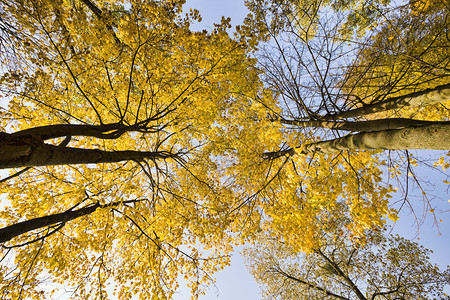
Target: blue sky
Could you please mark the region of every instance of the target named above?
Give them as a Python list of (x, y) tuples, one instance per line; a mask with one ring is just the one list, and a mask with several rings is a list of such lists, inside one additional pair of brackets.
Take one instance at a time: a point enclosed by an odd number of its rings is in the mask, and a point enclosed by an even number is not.
[(202, 22), (199, 27), (194, 27), (194, 29), (200, 28), (209, 29), (214, 28), (213, 23), (220, 23), (221, 17), (223, 16), (227, 17), (231, 17), (233, 26), (241, 24), (248, 12), (244, 4), (244, 0), (228, 0), (224, 1), (220, 0), (187, 0), (185, 6), (186, 8), (190, 7), (199, 10), (202, 17)]

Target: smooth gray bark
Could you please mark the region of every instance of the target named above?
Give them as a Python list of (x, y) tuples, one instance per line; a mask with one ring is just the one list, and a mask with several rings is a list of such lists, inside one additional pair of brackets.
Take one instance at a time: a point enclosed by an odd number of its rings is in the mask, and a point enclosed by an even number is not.
[(393, 129), (398, 129), (408, 127), (430, 125), (437, 124), (441, 124), (444, 122), (428, 121), (419, 120), (404, 118), (390, 118), (386, 119), (380, 119), (364, 121), (357, 121), (353, 122), (349, 121), (308, 121), (286, 120), (279, 121), (283, 124), (297, 126), (305, 128), (309, 127), (318, 128), (325, 128), (334, 130), (357, 131), (364, 132), (379, 131)]
[(450, 122), (443, 122), (438, 125), (431, 125), (416, 127), (411, 127), (400, 129), (360, 133), (351, 135), (336, 139), (307, 144), (303, 146), (302, 154), (310, 154), (314, 153), (323, 154), (328, 154), (343, 150), (362, 149), (406, 150), (407, 149), (425, 149), (450, 150)]
[(397, 97), (389, 98), (379, 102), (365, 105), (359, 108), (353, 109), (335, 114), (324, 116), (324, 120), (335, 120), (347, 118), (357, 117), (373, 113), (402, 108), (406, 107), (425, 106), (450, 100), (450, 84), (446, 84), (434, 88), (412, 93)]

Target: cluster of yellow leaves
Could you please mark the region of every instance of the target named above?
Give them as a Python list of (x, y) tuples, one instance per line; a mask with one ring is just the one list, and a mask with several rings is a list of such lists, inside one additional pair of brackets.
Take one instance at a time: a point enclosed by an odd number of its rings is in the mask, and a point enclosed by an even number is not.
[(448, 153), (446, 158), (442, 157), (436, 162), (433, 165), (434, 167), (441, 166), (444, 171), (450, 167), (450, 160), (449, 155), (450, 157), (450, 152)]
[[(99, 12), (87, 5), (88, 0), (77, 1), (23, 0), (10, 3), (2, 14), (17, 23), (29, 41), (25, 46), (13, 45), (27, 64), (3, 74), (0, 83), (12, 96), (7, 113), (0, 121), (0, 127), (15, 131), (38, 126), (57, 124), (84, 124), (95, 125), (119, 123), (133, 126), (148, 121), (147, 130), (126, 133), (113, 140), (81, 136), (73, 137), (68, 146), (109, 151), (129, 150), (179, 153), (179, 159), (35, 168), (5, 183), (0, 188), (12, 204), (0, 213), (1, 223), (6, 225), (97, 203), (104, 205), (93, 213), (67, 223), (63, 228), (42, 240), (17, 248), (8, 276), (2, 279), (0, 293), (8, 298), (42, 298), (40, 287), (43, 274), (50, 273), (54, 282), (74, 286), (74, 297), (93, 299), (107, 297), (105, 286), (115, 284), (115, 293), (120, 299), (129, 299), (136, 295), (143, 299), (170, 299), (178, 286), (177, 280), (182, 274), (187, 279), (194, 299), (201, 291), (202, 286), (213, 281), (209, 275), (227, 266), (233, 246), (246, 240), (261, 230), (272, 232), (296, 251), (308, 252), (321, 246), (327, 233), (332, 232), (361, 242), (366, 230), (382, 227), (386, 216), (396, 221), (396, 211), (388, 208), (389, 193), (394, 189), (382, 184), (380, 164), (374, 152), (363, 152), (309, 157), (298, 155), (271, 160), (263, 158), (263, 152), (276, 150), (285, 144), (292, 145), (317, 141), (317, 136), (283, 128), (267, 119), (267, 112), (278, 114), (283, 108), (261, 82), (254, 60), (247, 55), (263, 35), (263, 25), (255, 19), (247, 19), (232, 41), (228, 35), (229, 20), (224, 19), (211, 33), (190, 31), (189, 23), (200, 18), (196, 11), (181, 19), (183, 1), (99, 1), (95, 3)], [(360, 81), (367, 80), (369, 88), (356, 91), (369, 100), (377, 96), (369, 87), (380, 86), (387, 73), (402, 74), (404, 65), (396, 63), (389, 69), (398, 50), (377, 58)], [(419, 81), (422, 88), (429, 82), (413, 72), (411, 77), (399, 78), (402, 88), (390, 95), (402, 94)], [(50, 233), (52, 228), (16, 237), (11, 243), (21, 244)], [(374, 46), (397, 42), (388, 34), (380, 34), (374, 42)], [(408, 66), (416, 70), (424, 64), (416, 59)], [(370, 55), (366, 52), (361, 59), (361, 66), (369, 62)], [(317, 10), (319, 4), (308, 0), (308, 9)], [(416, 50), (425, 45), (430, 37), (426, 35)], [(358, 1), (346, 1), (343, 5), (348, 8)], [(342, 218), (348, 220), (344, 229), (340, 228)], [(256, 14), (263, 12), (253, 4)], [(438, 54), (445, 58), (447, 49)]]
[[(337, 298), (345, 298), (356, 294), (356, 289), (367, 298), (375, 298), (382, 291), (388, 291), (392, 298), (426, 298), (430, 295), (441, 299), (445, 297), (444, 289), (446, 282), (446, 278), (449, 274), (448, 270), (439, 270), (439, 267), (429, 262), (429, 250), (418, 244), (398, 236), (388, 234), (388, 230), (369, 232), (366, 243), (356, 245), (348, 240), (345, 235), (341, 236), (330, 235), (324, 239), (324, 244), (314, 252), (306, 254), (298, 253), (291, 246), (275, 238), (271, 232), (264, 232), (259, 234), (253, 246), (244, 249), (244, 256), (250, 271), (262, 288), (262, 299), (325, 299), (332, 294)], [(345, 219), (340, 221), (345, 224)]]
[[(348, 153), (326, 156), (319, 155), (311, 157), (300, 155), (256, 162), (246, 168), (251, 172), (238, 183), (254, 197), (245, 198), (251, 205), (246, 207), (250, 222), (250, 217), (258, 216), (262, 221), (260, 230), (271, 233), (274, 239), (283, 241), (297, 252), (309, 252), (320, 246), (327, 233), (344, 234), (344, 229), (337, 220), (347, 219), (345, 232), (349, 234), (348, 238), (358, 241), (363, 239), (366, 230), (382, 227), (385, 222), (382, 217), (396, 218), (396, 211), (388, 207), (389, 193), (393, 191), (392, 186), (385, 186), (381, 176), (380, 164), (373, 152), (361, 152), (356, 154)], [(297, 144), (301, 141), (313, 141), (318, 139), (310, 135), (303, 135), (286, 130), (284, 136), (278, 136), (279, 140), (285, 140), (292, 144)], [(272, 145), (270, 149), (277, 149), (277, 145)], [(257, 220), (252, 221), (257, 225)]]
[(257, 32), (262, 33), (262, 36), (269, 31), (273, 34), (277, 34), (285, 30), (290, 31), (295, 30), (296, 37), (304, 41), (310, 40), (321, 30), (326, 26), (333, 14), (338, 14), (340, 19), (344, 20), (337, 30), (334, 34), (347, 39), (352, 38), (355, 34), (359, 36), (363, 36), (367, 29), (371, 29), (377, 26), (377, 18), (382, 14), (389, 2), (388, 0), (373, 0), (369, 1), (351, 0), (327, 0), (323, 1), (311, 0), (250, 0), (246, 5), (253, 14), (247, 21)]
[[(222, 161), (229, 162), (241, 157), (249, 161), (262, 153), (267, 141), (274, 144), (270, 122), (255, 122), (265, 118), (264, 105), (252, 101), (262, 87), (252, 59), (248, 58), (245, 37), (238, 42), (230, 39), (226, 31), (229, 25), (226, 20), (210, 33), (189, 31), (190, 19), (179, 17), (184, 1), (129, 1), (126, 5), (113, 1), (99, 1), (94, 3), (103, 12), (99, 16), (82, 1), (15, 1), (4, 13), (16, 21), (28, 36), (39, 35), (39, 47), (32, 43), (20, 53), (29, 66), (3, 75), (1, 83), (15, 97), (9, 100), (8, 112), (11, 118), (1, 118), (2, 127), (12, 131), (53, 124), (82, 124), (97, 125), (121, 122), (130, 125), (150, 120), (149, 132), (129, 132), (114, 140), (80, 136), (71, 138), (70, 147), (115, 151), (119, 150), (164, 151), (181, 154), (182, 161), (173, 160), (106, 164), (62, 166), (34, 168), (26, 173), (2, 184), (2, 190), (12, 203), (1, 212), (2, 225), (7, 225), (96, 203), (103, 205), (120, 203), (112, 207), (99, 208), (93, 213), (66, 224), (62, 229), (40, 241), (17, 248), (9, 274), (1, 281), (0, 294), (8, 298), (42, 299), (39, 289), (44, 274), (51, 274), (52, 281), (74, 287), (74, 298), (91, 299), (107, 297), (105, 286), (113, 283), (116, 287), (115, 292), (120, 299), (128, 299), (136, 295), (143, 299), (170, 299), (178, 286), (177, 279), (182, 274), (186, 275), (194, 299), (201, 287), (213, 279), (209, 276), (229, 264), (229, 254), (242, 237), (229, 233), (241, 230), (247, 213), (234, 209), (241, 203), (237, 189), (227, 185), (231, 173), (218, 164)], [(21, 244), (49, 233), (51, 228), (17, 237), (8, 244)], [(242, 174), (249, 163), (236, 167)], [(262, 142), (257, 139), (259, 132), (264, 132)]]
[[(446, 156), (447, 157), (440, 157), (438, 161), (433, 164), (434, 168), (435, 167), (441, 166), (441, 167), (445, 172), (449, 167), (450, 169), (450, 152), (448, 152)], [(450, 183), (447, 179), (443, 181), (446, 184), (450, 184)]]
[(412, 12), (412, 14), (416, 15), (420, 14), (424, 14), (428, 13), (433, 10), (445, 8), (445, 4), (443, 1), (433, 0), (413, 0), (411, 1), (410, 1)]

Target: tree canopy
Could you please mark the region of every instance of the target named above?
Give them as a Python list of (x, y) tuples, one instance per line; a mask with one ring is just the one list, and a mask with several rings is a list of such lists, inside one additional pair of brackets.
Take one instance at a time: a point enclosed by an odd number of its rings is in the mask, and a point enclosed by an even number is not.
[(265, 234), (259, 237), (257, 243), (253, 247), (246, 249), (245, 256), (252, 272), (257, 280), (263, 287), (263, 294), (266, 299), (356, 299), (363, 300), (374, 299), (444, 299), (443, 286), (449, 283), (450, 270), (439, 270), (438, 266), (431, 264), (428, 257), (430, 250), (397, 235), (387, 236), (386, 232), (372, 232), (367, 235), (369, 239), (365, 244), (354, 244), (349, 242), (345, 236), (328, 235), (327, 242), (313, 252), (304, 256), (294, 251), (281, 241), (273, 239), (270, 234)]
[[(67, 286), (73, 298), (84, 299), (130, 298), (136, 295), (142, 299), (171, 299), (184, 275), (195, 299), (213, 279), (213, 273), (227, 266), (234, 245), (250, 241), (260, 232), (270, 232), (275, 239), (283, 240), (293, 253), (313, 253), (325, 245), (330, 234), (341, 234), (347, 245), (364, 244), (372, 230), (382, 230), (388, 218), (396, 221), (397, 211), (388, 202), (395, 187), (384, 179), (386, 171), (396, 171), (381, 150), (450, 149), (448, 58), (448, 6), (415, 2), (389, 12), (384, 1), (375, 1), (362, 20), (356, 18), (365, 8), (349, 9), (355, 2), (248, 1), (252, 14), (230, 35), (230, 20), (225, 18), (210, 31), (194, 31), (189, 27), (201, 17), (196, 9), (183, 13), (184, 0), (160, 1), (100, 1), (0, 0), (0, 33), (1, 63), (0, 168), (12, 170), (0, 183), (2, 195), (0, 293), (4, 299), (41, 299), (57, 292), (42, 288), (47, 280)], [(447, 158), (443, 157), (436, 163), (447, 169)], [(417, 160), (406, 153), (408, 167)], [(379, 20), (369, 28), (367, 20)], [(345, 218), (345, 225), (336, 221)]]
[(264, 130), (264, 126), (240, 127), (252, 113), (258, 116), (258, 105), (251, 102), (247, 95), (258, 90), (259, 83), (256, 72), (250, 69), (254, 62), (247, 54), (247, 39), (232, 40), (225, 31), (229, 26), (226, 19), (210, 33), (189, 31), (190, 22), (199, 18), (194, 10), (187, 16), (181, 17), (183, 1), (133, 1), (126, 4), (101, 2), (2, 1), (2, 21), (9, 27), (2, 31), (5, 53), (17, 61), (5, 61), (1, 82), (3, 96), (9, 103), (2, 109), (1, 168), (17, 168), (7, 180), (3, 180), (1, 190), (10, 199), (1, 215), (4, 228), (0, 232), (4, 262), (12, 255), (13, 260), (3, 265), (0, 291), (2, 297), (18, 299), (42, 298), (41, 284), (48, 272), (55, 282), (72, 286), (74, 298), (107, 298), (106, 284), (114, 281), (118, 297), (124, 299), (134, 294), (147, 299), (170, 298), (176, 290), (178, 276), (187, 276), (194, 298), (200, 285), (211, 281), (210, 274), (228, 263), (233, 238), (224, 231), (232, 230), (233, 210), (238, 204), (222, 170), (221, 162), (242, 134)]

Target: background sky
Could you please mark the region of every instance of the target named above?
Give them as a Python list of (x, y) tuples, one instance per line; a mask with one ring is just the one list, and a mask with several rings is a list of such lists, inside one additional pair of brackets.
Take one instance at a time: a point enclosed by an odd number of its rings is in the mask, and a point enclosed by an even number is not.
[[(393, 232), (415, 241), (432, 250), (431, 262), (439, 265), (441, 269), (450, 264), (450, 209), (449, 186), (443, 183), (449, 174), (441, 169), (442, 173), (434, 171), (429, 168), (422, 167), (416, 170), (422, 182), (432, 206), (438, 225), (436, 226), (433, 214), (429, 213), (429, 207), (425, 207), (422, 197), (422, 191), (415, 186), (409, 195), (409, 199), (423, 221), (422, 225), (418, 228), (414, 217), (406, 207), (401, 210), (399, 220), (394, 224), (390, 222), (393, 227)], [(243, 249), (240, 247), (232, 258), (230, 266), (214, 275), (217, 279), (216, 287), (211, 287), (205, 296), (200, 297), (200, 300), (239, 300), (260, 299), (260, 289), (244, 264), (243, 260), (239, 253)], [(231, 17), (233, 27), (241, 24), (248, 12), (244, 4), (244, 0), (187, 0), (186, 7), (196, 8), (202, 17), (202, 22), (193, 26), (192, 29), (212, 29), (214, 23), (219, 23), (222, 16)], [(432, 163), (444, 152), (419, 150), (413, 153), (419, 157)], [(190, 294), (187, 290), (181, 289), (175, 300), (189, 299)], [(399, 194), (393, 195), (392, 202), (398, 201), (402, 199), (399, 188)], [(446, 286), (446, 292), (450, 295), (450, 286)], [(421, 215), (422, 210), (428, 212), (426, 216)]]

